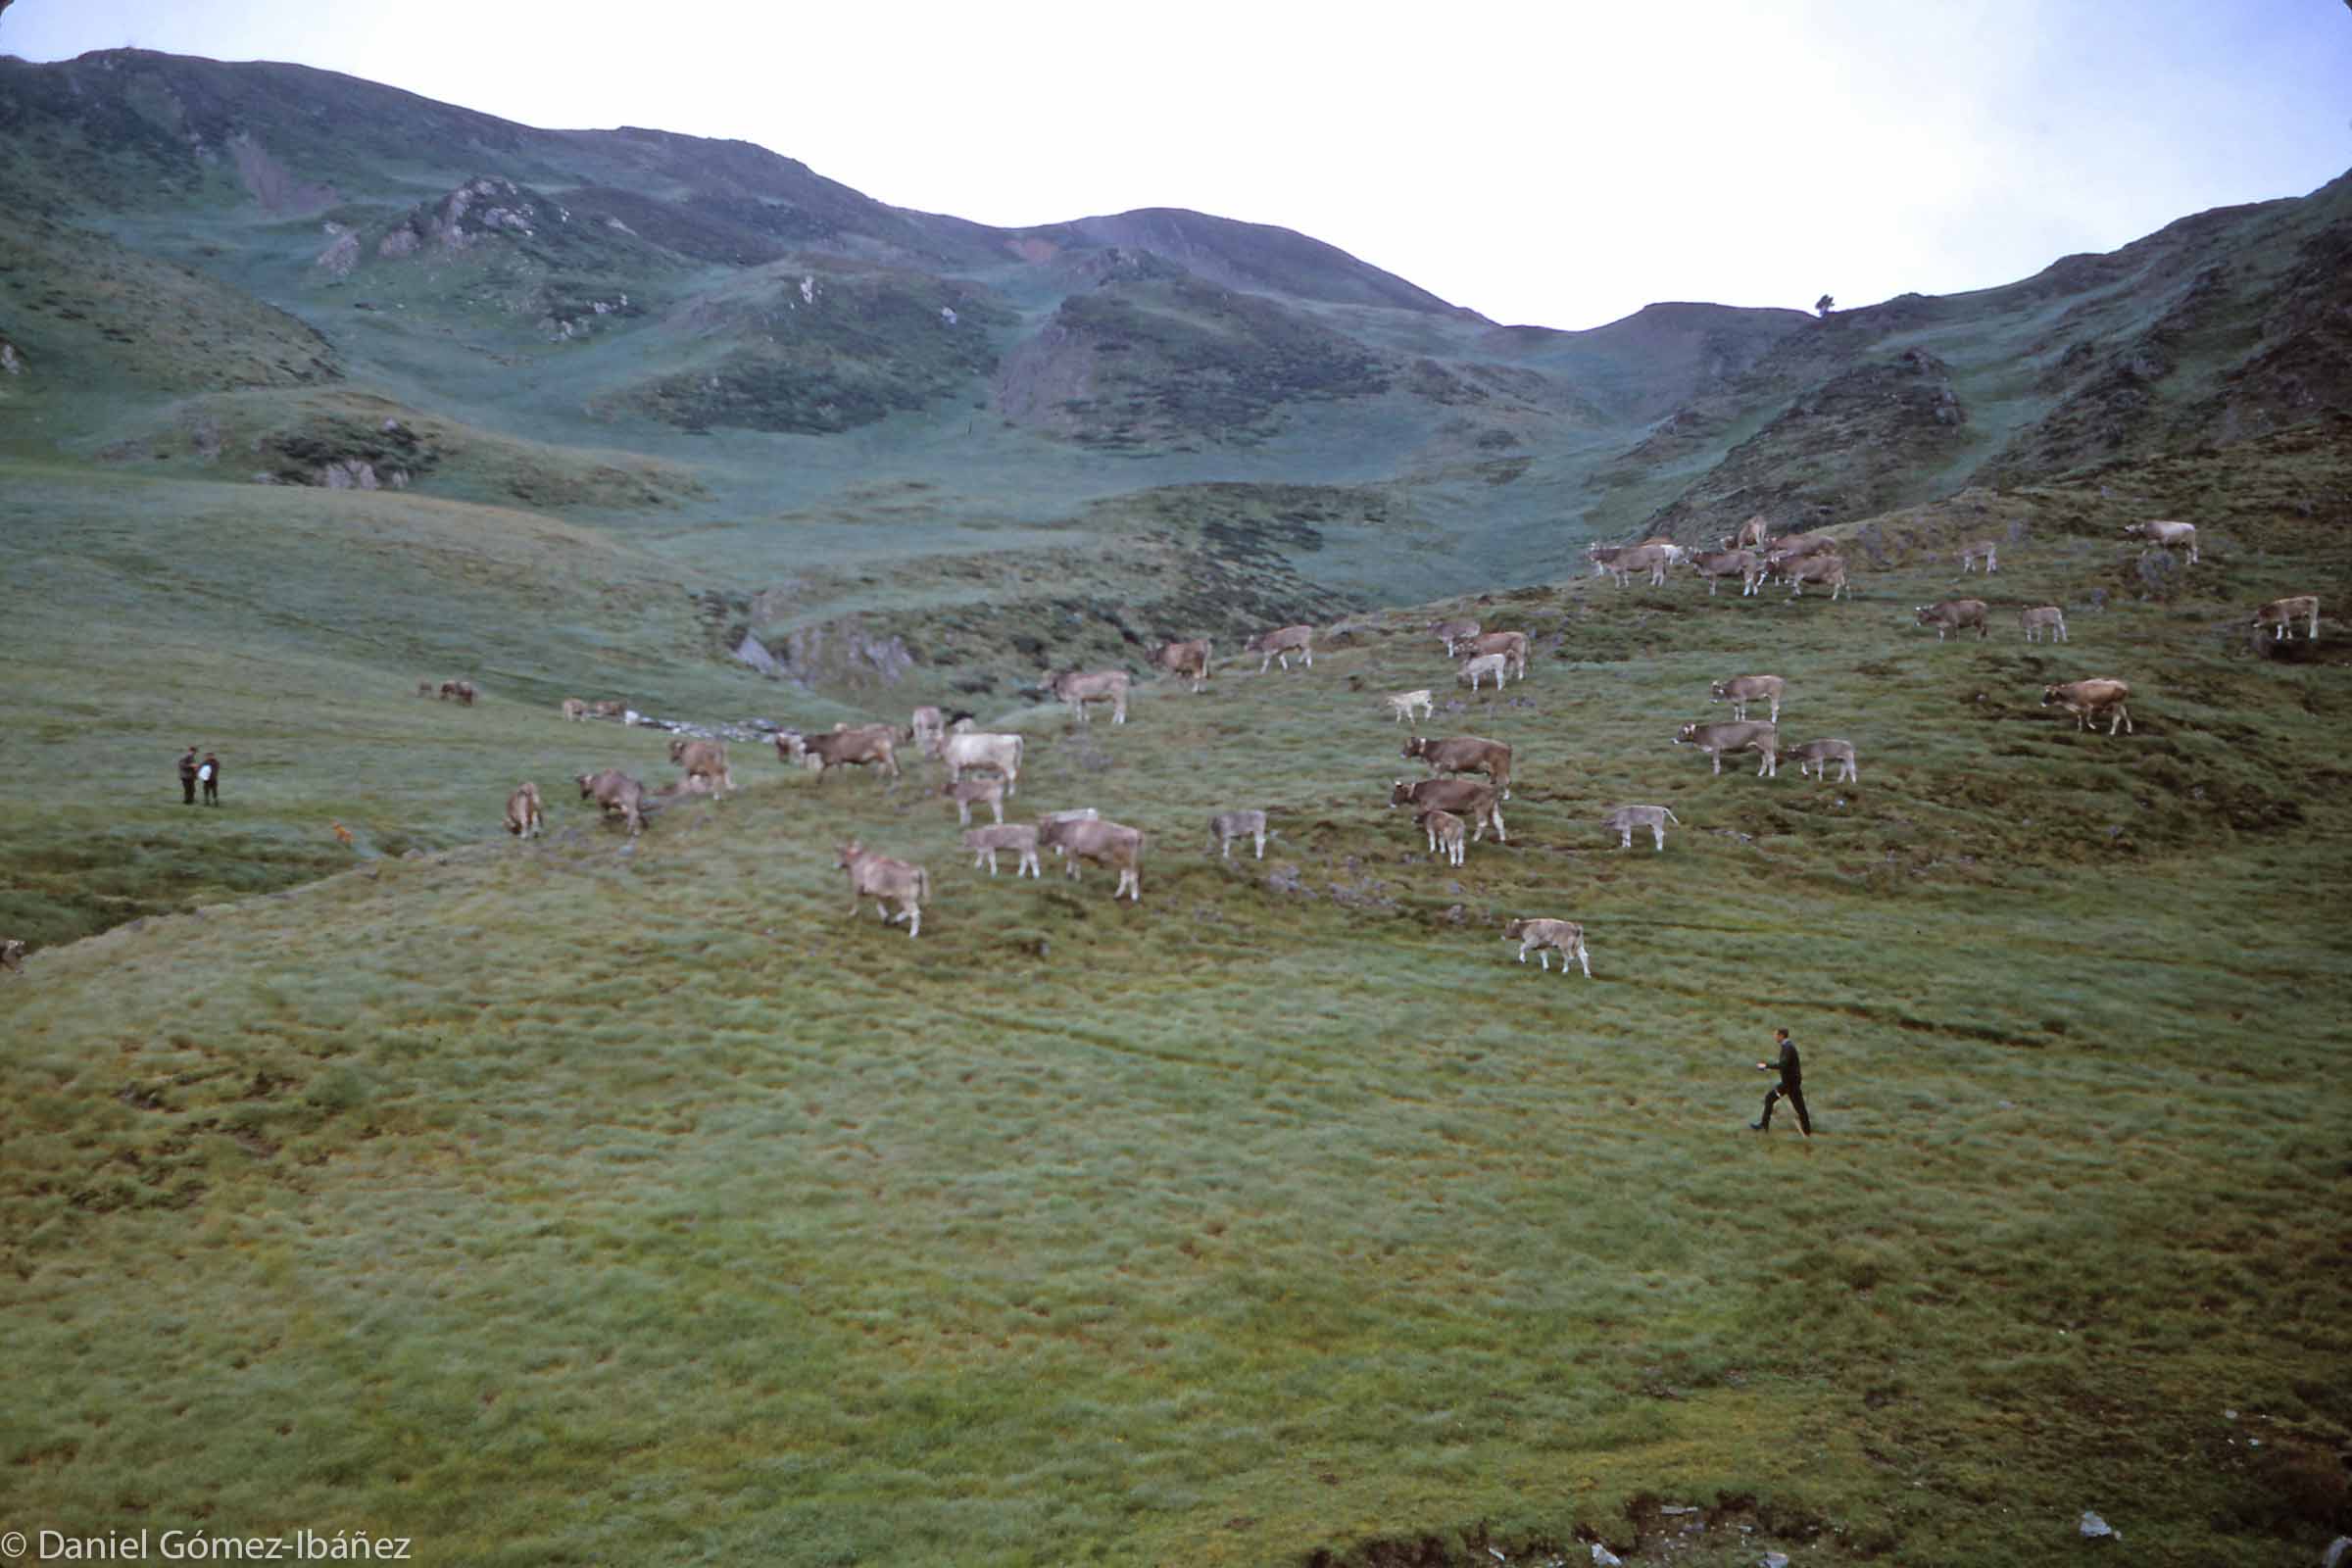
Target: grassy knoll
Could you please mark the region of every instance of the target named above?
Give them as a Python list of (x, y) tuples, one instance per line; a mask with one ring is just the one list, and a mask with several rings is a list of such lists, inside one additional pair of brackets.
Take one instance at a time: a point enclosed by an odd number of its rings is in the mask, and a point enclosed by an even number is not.
[[(815, 781), (750, 755), (738, 798), (674, 808), (633, 848), (551, 788), (552, 842), (472, 844), (46, 950), (0, 991), (0, 1283), (15, 1392), (0, 1429), (12, 1526), (268, 1532), (319, 1523), (416, 1536), (419, 1561), (1352, 1561), (1575, 1554), (1580, 1534), (1673, 1560), (2039, 1564), (2075, 1547), (2076, 1514), (2097, 1507), (2145, 1563), (2294, 1561), (2344, 1526), (2352, 1425), (2339, 1014), (2352, 948), (2327, 895), (2352, 867), (2352, 808), (2332, 747), (2342, 664), (2255, 659), (2231, 627), (2245, 603), (2310, 582), (2339, 601), (2347, 556), (2283, 476), (2332, 484), (2312, 454), (2266, 449), (1989, 502), (2025, 534), (1989, 586), (1936, 558), (1984, 519), (1973, 502), (1883, 519), (1854, 604), (1561, 584), (1458, 607), (1534, 635), (1534, 678), (1437, 718), (1520, 748), (1509, 841), (1446, 871), (1379, 802), (1405, 765), (1378, 694), (1450, 678), (1416, 611), (1368, 615), (1306, 675), (1226, 670), (1200, 699), (1154, 685), (1124, 728), (999, 709), (1034, 738), (1020, 809), (1091, 804), (1153, 833), (1141, 908), (1111, 906), (1105, 873), (1032, 884), (971, 871), (927, 782)], [(677, 659), (692, 608), (634, 554), (544, 518), (391, 498), (253, 491), (156, 539), (170, 487), (64, 478), (9, 521), (12, 551), (10, 658), (53, 678), (8, 699), (9, 864), (121, 816), (234, 893), (249, 842), (190, 852), (168, 766), (189, 716), (284, 736), (244, 818), (295, 833), (365, 787), (425, 823), (484, 823), (513, 773), (658, 737), (564, 729), (547, 708), (585, 661), (686, 708), (741, 689)], [(1758, 779), (1668, 744), (1716, 676), (1768, 667), (1788, 677), (1788, 739), (1852, 738), (1860, 784)], [(938, 893), (918, 942), (846, 907), (830, 846), (850, 831), (929, 865)], [(2072, 644), (1936, 643), (1907, 608), (1958, 589), (2071, 608)], [(339, 519), (369, 572), (338, 588), (310, 551), (270, 594), (235, 600), (228, 568), (259, 509), (297, 540)], [(2109, 513), (2196, 493), (2232, 496), (2195, 574), (2143, 571)], [(1775, 1023), (1804, 1046), (1819, 1138), (1749, 1133)], [(2083, 735), (2034, 706), (2040, 683), (2097, 672), (2133, 681), (2135, 736)], [(1519, 912), (1587, 920), (1594, 979), (1518, 967), (1497, 934)], [(1664, 853), (1619, 852), (1594, 819), (1625, 800), (1669, 803), (1684, 822)], [(1200, 818), (1255, 804), (1281, 831), (1263, 864), (1209, 858)], [(494, 700), (465, 715), (405, 689), (484, 645)], [(119, 650), (73, 638), (70, 607), (157, 622)], [(267, 681), (207, 633), (225, 605), (269, 654)]]

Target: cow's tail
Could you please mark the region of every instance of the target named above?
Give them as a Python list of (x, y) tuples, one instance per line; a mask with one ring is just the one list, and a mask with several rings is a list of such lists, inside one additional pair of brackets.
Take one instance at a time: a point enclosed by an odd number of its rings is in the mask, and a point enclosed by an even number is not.
[(932, 902), (931, 885), (926, 868), (918, 866), (916, 870), (916, 879), (918, 891), (921, 902), (927, 904)]
[(1672, 812), (1671, 808), (1664, 808), (1665, 814), (1668, 821), (1675, 823), (1675, 825), (1681, 825), (1678, 817)]

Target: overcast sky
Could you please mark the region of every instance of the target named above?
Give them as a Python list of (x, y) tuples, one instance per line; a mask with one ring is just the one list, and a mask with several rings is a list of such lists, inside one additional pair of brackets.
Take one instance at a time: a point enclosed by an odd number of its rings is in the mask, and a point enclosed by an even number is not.
[(1148, 206), (1178, 206), (1302, 230), (1499, 320), (1586, 328), (1663, 299), (1806, 308), (1826, 290), (1850, 307), (1908, 291), (1943, 293), (2012, 281), (2070, 252), (2107, 250), (2206, 207), (2306, 193), (2352, 167), (2352, 8), (2338, 0), (1692, 0), (1661, 6), (1580, 0), (1391, 8), (1284, 0), (1152, 7), (1112, 0), (1018, 0), (1003, 5), (437, 0), (344, 6), (325, 0), (19, 0), (0, 22), (0, 51), (43, 61), (118, 46), (331, 68), (543, 127), (640, 125), (758, 142), (891, 204), (1014, 226)]

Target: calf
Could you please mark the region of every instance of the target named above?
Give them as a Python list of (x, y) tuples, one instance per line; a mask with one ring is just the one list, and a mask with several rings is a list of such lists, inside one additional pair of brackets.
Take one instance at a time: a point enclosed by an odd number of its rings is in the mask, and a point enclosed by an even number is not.
[(1915, 607), (1916, 624), (1936, 629), (1939, 643), (1950, 633), (1961, 631), (1973, 626), (1979, 631), (1981, 641), (1988, 635), (1986, 603), (1980, 600), (1969, 599), (1942, 602), (1936, 605)]
[(1603, 820), (1604, 827), (1621, 834), (1621, 850), (1630, 848), (1636, 828), (1646, 827), (1652, 832), (1655, 851), (1663, 851), (1666, 823), (1681, 825), (1668, 807), (1649, 805), (1623, 805), (1611, 811)]
[(11, 938), (0, 938), (0, 967), (21, 973), (23, 969), (23, 960), (26, 951), (26, 944), (24, 940)]
[(571, 721), (585, 721), (588, 716), (588, 706), (584, 701), (576, 698), (566, 698), (562, 703), (561, 710), (564, 719)]
[(1578, 923), (1564, 920), (1520, 918), (1509, 921), (1501, 940), (1519, 942), (1518, 961), (1522, 963), (1530, 951), (1538, 953), (1540, 967), (1548, 970), (1548, 951), (1560, 951), (1563, 956), (1563, 977), (1571, 956), (1579, 962), (1586, 978), (1592, 977), (1583, 926)]
[(1438, 637), (1445, 646), (1447, 657), (1454, 657), (1457, 645), (1479, 635), (1482, 629), (1481, 623), (1473, 619), (1453, 619), (1430, 623), (1427, 629)]
[(1828, 584), (1833, 603), (1841, 593), (1850, 599), (1851, 593), (1846, 564), (1840, 557), (1834, 555), (1818, 555), (1786, 563), (1782, 577), (1790, 584), (1790, 598), (1800, 597), (1805, 583)]
[(625, 711), (625, 704), (619, 700), (601, 700), (592, 704), (590, 710), (593, 717), (618, 719), (622, 717)]
[(946, 722), (942, 711), (937, 706), (925, 705), (912, 710), (908, 728), (905, 738), (916, 747), (919, 755), (929, 756), (933, 751), (935, 739), (946, 731)]
[[(816, 762), (820, 781), (834, 767), (852, 765), (878, 765), (887, 779), (895, 781), (902, 775), (895, 757), (895, 727), (886, 726), (844, 729), (798, 738), (806, 757)], [(778, 738), (779, 749), (784, 749), (783, 737)]]
[(1022, 875), (1041, 877), (1038, 852), (1039, 828), (1031, 824), (1001, 824), (970, 829), (962, 835), (963, 848), (975, 854), (975, 868), (984, 863), (992, 876), (998, 872), (997, 856), (1002, 851), (1017, 851), (1016, 878)]
[(2023, 608), (2020, 613), (2020, 623), (2028, 642), (2040, 642), (2045, 634), (2060, 642), (2070, 641), (2062, 608), (2055, 606)]
[(970, 826), (972, 805), (984, 804), (989, 807), (997, 823), (1002, 824), (1004, 819), (1004, 779), (993, 776), (944, 782), (938, 788), (939, 795), (955, 803), (960, 826)]
[[(910, 940), (919, 934), (920, 904), (931, 896), (927, 873), (921, 866), (866, 850), (855, 837), (837, 850), (837, 867), (847, 870), (852, 896), (850, 914), (854, 918), (863, 898), (873, 897), (884, 924), (906, 921)], [(891, 904), (900, 906), (897, 913), (890, 912)]]
[(1232, 845), (1237, 839), (1252, 839), (1255, 858), (1261, 859), (1268, 837), (1266, 812), (1262, 809), (1243, 809), (1216, 814), (1209, 819), (1209, 833), (1218, 846), (1221, 858), (1229, 859)]
[(725, 745), (722, 741), (677, 737), (669, 741), (668, 752), (670, 760), (681, 767), (688, 780), (704, 779), (720, 792), (730, 792), (734, 789)]
[(1527, 672), (1528, 638), (1524, 632), (1512, 630), (1482, 632), (1456, 645), (1476, 656), (1501, 655), (1520, 679), (1524, 680)]
[(642, 831), (645, 815), (645, 793), (640, 782), (618, 769), (605, 769), (593, 774), (575, 775), (583, 800), (594, 800), (607, 816), (618, 815), (625, 821), (630, 836), (634, 837)]
[(1967, 572), (1974, 564), (1981, 561), (1986, 575), (1997, 569), (1997, 541), (1986, 539), (1962, 544), (1958, 553), (1962, 571)]
[(1499, 842), (1508, 842), (1499, 808), (1499, 793), (1491, 785), (1457, 777), (1412, 781), (1395, 780), (1389, 806), (1410, 806), (1418, 811), (1433, 808), (1457, 813), (1474, 825), (1474, 840), (1481, 839), (1488, 824), (1493, 826)]
[(1810, 772), (1818, 775), (1826, 782), (1830, 781), (1829, 768), (1833, 762), (1838, 765), (1838, 781), (1859, 781), (1854, 749), (1850, 742), (1840, 739), (1830, 739), (1804, 743), (1781, 754), (1783, 759), (1795, 758), (1800, 761), (1800, 778)]
[(1114, 889), (1114, 901), (1123, 894), (1140, 905), (1140, 858), (1146, 846), (1146, 836), (1136, 828), (1102, 819), (1048, 819), (1040, 822), (1039, 843), (1064, 857), (1066, 877), (1074, 881), (1079, 877), (1079, 859), (1088, 859), (1118, 870), (1118, 881)]
[(1268, 665), (1278, 660), (1287, 672), (1289, 653), (1298, 652), (1302, 656), (1306, 668), (1312, 669), (1311, 640), (1313, 631), (1312, 625), (1294, 625), (1261, 632), (1250, 639), (1246, 645), (1246, 652), (1261, 652), (1261, 674), (1266, 672)]
[(2126, 525), (2122, 532), (2127, 536), (2143, 536), (2161, 548), (2169, 549), (2177, 545), (2186, 546), (2186, 564), (2195, 564), (2200, 561), (2195, 524), (2174, 520), (2152, 520)]
[(1179, 678), (1190, 678), (1194, 694), (1199, 694), (1205, 682), (1212, 678), (1212, 647), (1209, 639), (1165, 642), (1151, 656), (1153, 666)]
[[(541, 797), (534, 783), (524, 781), (511, 794), (506, 807), (506, 826), (510, 833), (520, 838), (528, 838), (543, 831)], [(348, 837), (340, 832), (338, 837), (344, 837), (348, 847)]]
[(1417, 708), (1422, 716), (1434, 716), (1434, 694), (1429, 688), (1389, 694), (1385, 699), (1396, 720), (1401, 722), (1413, 717)]
[(2252, 623), (2258, 633), (2266, 625), (2275, 629), (2275, 640), (2292, 640), (2292, 624), (2299, 618), (2308, 618), (2307, 640), (2317, 641), (2320, 606), (2318, 596), (2306, 595), (2274, 600), (2258, 608)]
[(2110, 735), (2133, 730), (2126, 705), (2130, 692), (2130, 686), (2124, 681), (2106, 678), (2094, 678), (2044, 687), (2040, 707), (2059, 707), (2077, 717), (2079, 731), (2086, 728), (2100, 715), (2110, 716)]
[(1762, 760), (1757, 776), (1777, 776), (1777, 726), (1769, 721), (1735, 721), (1724, 723), (1688, 723), (1682, 726), (1675, 740), (1676, 745), (1691, 744), (1712, 756), (1714, 774), (1721, 774), (1723, 755), (1752, 750), (1760, 753)]
[(1113, 708), (1113, 723), (1126, 723), (1127, 700), (1132, 678), (1123, 670), (1069, 671), (1054, 675), (1051, 684), (1053, 695), (1070, 709), (1081, 723), (1088, 722), (1087, 704), (1091, 702), (1110, 702)]
[(1785, 678), (1775, 675), (1749, 675), (1714, 682), (1711, 687), (1711, 701), (1718, 703), (1730, 702), (1735, 719), (1745, 719), (1747, 704), (1760, 700), (1769, 702), (1771, 720), (1777, 722), (1785, 687)]
[(1442, 847), (1449, 864), (1458, 867), (1465, 863), (1465, 824), (1461, 818), (1448, 811), (1433, 807), (1416, 812), (1415, 822), (1426, 830), (1431, 854), (1438, 854)]
[(936, 740), (932, 754), (946, 765), (951, 781), (960, 780), (966, 769), (985, 768), (1003, 776), (1007, 797), (1017, 793), (1017, 780), (1024, 750), (1023, 737), (1016, 733), (958, 732), (952, 730)]
[(1696, 572), (1707, 580), (1710, 598), (1715, 596), (1719, 579), (1737, 576), (1742, 581), (1742, 596), (1754, 595), (1759, 591), (1762, 575), (1761, 562), (1753, 552), (1745, 549), (1732, 549), (1727, 551), (1703, 553), (1690, 557), (1690, 564)]
[(1429, 766), (1433, 777), (1443, 774), (1484, 773), (1507, 801), (1510, 797), (1510, 782), (1513, 751), (1509, 745), (1472, 736), (1462, 736), (1437, 740), (1417, 736), (1405, 742), (1402, 753), (1406, 759), (1419, 758)]
[(1479, 688), (1481, 678), (1487, 674), (1493, 674), (1496, 681), (1496, 688), (1498, 692), (1507, 679), (1508, 660), (1502, 653), (1476, 656), (1464, 661), (1457, 675), (1457, 682), (1467, 679), (1474, 694)]

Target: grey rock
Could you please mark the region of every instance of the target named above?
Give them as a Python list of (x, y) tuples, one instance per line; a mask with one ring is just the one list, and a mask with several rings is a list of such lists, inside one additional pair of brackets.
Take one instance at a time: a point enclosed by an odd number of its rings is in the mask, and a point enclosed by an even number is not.
[(2113, 1539), (2120, 1542), (2123, 1536), (2094, 1511), (2086, 1510), (2082, 1514), (2079, 1526), (2080, 1534), (2086, 1539)]
[(1591, 1544), (1591, 1556), (1595, 1568), (1620, 1568), (1622, 1560), (1602, 1544), (1596, 1542)]
[(764, 675), (774, 677), (782, 674), (783, 666), (771, 652), (754, 636), (747, 632), (732, 654), (734, 658)]
[(2339, 1536), (2325, 1549), (2320, 1560), (2321, 1568), (2337, 1568), (2352, 1552), (2352, 1536)]
[(1786, 1554), (1778, 1552), (1767, 1552), (1758, 1559), (1757, 1568), (1787, 1568), (1789, 1560)]

